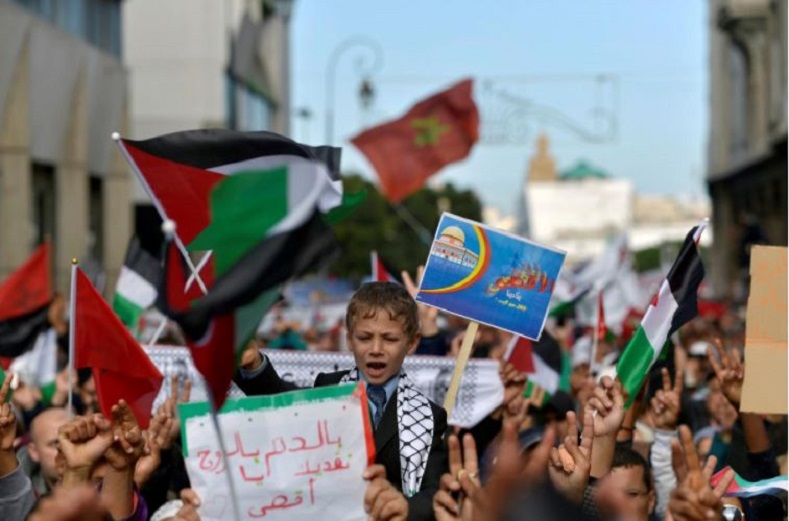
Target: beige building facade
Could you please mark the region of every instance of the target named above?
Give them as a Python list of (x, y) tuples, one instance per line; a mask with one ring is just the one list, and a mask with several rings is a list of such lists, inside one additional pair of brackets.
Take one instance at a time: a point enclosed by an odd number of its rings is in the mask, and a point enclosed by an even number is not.
[(127, 75), (120, 59), (120, 2), (106, 1), (102, 2), (54, 0), (28, 7), (29, 2), (0, 0), (0, 279), (4, 278), (21, 264), (38, 244), (49, 237), (54, 247), (53, 272), (56, 288), (67, 293), (70, 276), (70, 261), (74, 257), (89, 261), (103, 270), (104, 288), (112, 288), (123, 260), (131, 229), (130, 185), (126, 165), (110, 136), (113, 131), (124, 131), (127, 127)]
[(713, 208), (712, 224), (716, 231), (709, 275), (715, 292), (720, 296), (742, 298), (745, 291), (749, 245), (757, 242), (786, 246), (787, 239), (787, 2), (783, 0), (709, 0), (710, 122), (707, 180)]

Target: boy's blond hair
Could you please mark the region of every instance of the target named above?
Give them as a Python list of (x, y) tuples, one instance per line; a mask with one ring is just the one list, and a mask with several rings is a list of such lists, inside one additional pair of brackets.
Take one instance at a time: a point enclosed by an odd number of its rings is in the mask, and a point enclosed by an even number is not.
[(348, 305), (346, 316), (346, 327), (348, 332), (352, 332), (357, 320), (364, 318), (372, 318), (380, 309), (388, 312), (391, 320), (399, 321), (403, 325), (403, 330), (409, 339), (415, 337), (419, 330), (419, 320), (416, 302), (404, 287), (392, 282), (370, 282), (363, 285), (355, 292)]

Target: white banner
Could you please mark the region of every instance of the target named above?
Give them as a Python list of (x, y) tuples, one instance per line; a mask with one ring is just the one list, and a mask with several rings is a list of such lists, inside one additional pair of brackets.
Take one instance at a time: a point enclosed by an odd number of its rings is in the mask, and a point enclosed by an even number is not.
[[(280, 521), (322, 518), (343, 521), (362, 521), (368, 518), (363, 509), (363, 497), (367, 486), (361, 475), (373, 459), (375, 450), (363, 388), (359, 384), (319, 388), (271, 396), (259, 396), (228, 400), (218, 418), (222, 434), (224, 454), (220, 447), (206, 401), (179, 405), (179, 413), (183, 422), (185, 460), (192, 487), (201, 499), (200, 518), (205, 521), (232, 519), (234, 503), (240, 520), (265, 518)], [(230, 494), (229, 479), (233, 479), (235, 498)]]
[[(503, 386), (500, 379), (498, 362), (491, 360), (471, 359), (468, 364), (461, 383), (456, 405), (449, 423), (464, 428), (471, 428), (501, 405), (504, 396)], [(318, 374), (351, 369), (355, 365), (351, 352), (329, 353), (265, 350), (272, 364), (282, 378), (302, 387), (312, 387)], [(404, 363), (405, 370), (420, 391), (435, 403), (442, 406), (456, 362), (453, 358), (428, 356), (407, 356)], [(158, 346), (146, 350), (153, 362), (167, 379), (171, 374), (189, 375), (194, 383), (192, 400), (206, 400), (205, 384), (193, 364), (188, 349), (184, 347)], [(154, 403), (155, 408), (169, 394), (169, 385), (165, 385)], [(238, 397), (244, 394), (233, 384), (227, 396)]]

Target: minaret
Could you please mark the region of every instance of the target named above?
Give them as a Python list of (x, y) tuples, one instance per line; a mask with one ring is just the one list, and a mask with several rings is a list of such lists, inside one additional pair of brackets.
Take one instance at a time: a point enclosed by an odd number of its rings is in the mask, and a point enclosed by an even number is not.
[(526, 181), (531, 182), (557, 181), (557, 174), (555, 161), (549, 152), (549, 139), (545, 133), (541, 133), (536, 142), (536, 154), (530, 159), (529, 164)]

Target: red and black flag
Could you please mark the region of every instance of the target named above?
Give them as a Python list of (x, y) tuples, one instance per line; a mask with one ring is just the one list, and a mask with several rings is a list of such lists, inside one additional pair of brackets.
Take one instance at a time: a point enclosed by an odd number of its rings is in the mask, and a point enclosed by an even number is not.
[(0, 287), (0, 356), (12, 358), (19, 356), (31, 348), (39, 335), (48, 325), (48, 311), (52, 298), (52, 286), (50, 272), (50, 244), (46, 241), (29, 257), (27, 261), (8, 277)]

